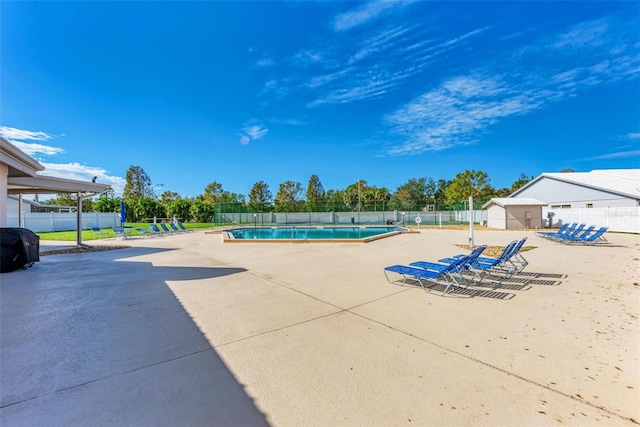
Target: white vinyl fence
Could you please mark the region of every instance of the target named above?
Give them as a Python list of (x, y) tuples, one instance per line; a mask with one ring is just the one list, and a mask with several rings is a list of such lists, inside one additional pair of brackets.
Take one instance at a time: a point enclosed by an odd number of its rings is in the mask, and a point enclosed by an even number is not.
[[(77, 229), (77, 213), (64, 213), (52, 212), (50, 213), (22, 213), (23, 221), (22, 227), (35, 232), (68, 231)], [(119, 213), (98, 213), (82, 212), (82, 229), (90, 229), (94, 227), (105, 228), (120, 226)], [(18, 213), (9, 213), (7, 216), (7, 227), (19, 227), (19, 222)]]
[[(252, 214), (248, 213), (221, 213), (218, 221), (261, 225), (272, 224), (276, 225), (297, 224), (333, 224), (340, 225), (353, 223), (360, 224), (385, 224), (388, 219), (401, 226), (403, 218), (406, 225), (416, 225), (415, 220), (419, 215), (421, 224), (438, 224), (441, 220), (443, 224), (454, 222), (468, 222), (468, 211), (414, 212), (385, 211), (387, 212), (343, 212), (265, 213)], [(554, 228), (566, 223), (578, 222), (597, 227), (608, 226), (610, 231), (640, 233), (640, 207), (617, 207), (615, 208), (589, 208), (557, 209), (543, 208), (543, 218), (548, 218), (548, 213), (553, 213), (552, 221)], [(36, 232), (76, 230), (76, 213), (23, 213), (23, 227)], [(84, 212), (82, 216), (82, 229), (89, 229), (93, 227), (107, 228), (120, 226), (119, 213), (94, 213)], [(18, 213), (8, 213), (7, 218), (7, 227), (19, 227)], [(487, 210), (475, 210), (474, 215), (474, 222), (481, 223), (487, 218)]]
[(583, 208), (559, 209), (543, 208), (543, 218), (549, 218), (549, 213), (552, 213), (552, 221), (554, 228), (563, 224), (576, 222), (579, 224), (585, 223), (588, 227), (592, 225), (597, 228), (605, 226), (609, 228), (609, 231), (620, 232), (640, 233), (640, 207), (614, 207), (610, 208)]

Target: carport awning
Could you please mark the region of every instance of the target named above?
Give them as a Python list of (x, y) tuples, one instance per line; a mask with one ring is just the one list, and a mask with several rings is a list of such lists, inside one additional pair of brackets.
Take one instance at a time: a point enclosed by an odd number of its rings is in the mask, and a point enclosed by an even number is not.
[(109, 189), (111, 185), (88, 182), (45, 176), (34, 176), (32, 177), (8, 177), (8, 185), (7, 190), (8, 194), (42, 194), (65, 193), (92, 193), (99, 194)]

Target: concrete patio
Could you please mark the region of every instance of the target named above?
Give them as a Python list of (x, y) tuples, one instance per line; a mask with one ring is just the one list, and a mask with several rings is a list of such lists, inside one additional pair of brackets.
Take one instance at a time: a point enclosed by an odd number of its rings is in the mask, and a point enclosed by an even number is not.
[[(430, 229), (364, 244), (223, 244), (220, 235), (195, 232), (154, 238), (101, 241), (95, 244), (127, 244), (130, 248), (99, 252), (43, 256), (32, 268), (0, 275), (0, 425), (4, 426), (247, 426), (548, 425), (637, 425), (640, 418), (640, 291), (639, 282), (640, 236), (608, 233), (609, 245), (600, 247), (565, 246), (536, 237), (532, 231), (475, 231), (475, 244), (500, 245), (527, 236), (527, 274), (493, 289), (479, 287), (443, 297), (412, 286), (399, 287), (386, 283), (383, 267), (468, 252), (455, 245), (467, 244), (468, 231)], [(41, 242), (42, 252), (59, 243)]]

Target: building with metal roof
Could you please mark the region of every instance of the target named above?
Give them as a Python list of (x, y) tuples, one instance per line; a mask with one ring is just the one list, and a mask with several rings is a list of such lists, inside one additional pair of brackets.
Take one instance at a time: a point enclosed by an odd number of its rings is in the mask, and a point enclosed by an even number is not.
[(539, 228), (543, 227), (542, 207), (548, 205), (545, 201), (529, 198), (524, 198), (515, 197), (511, 198), (493, 198), (484, 204), (483, 208), (487, 210), (487, 226), (492, 228), (505, 229), (524, 229)]
[(635, 207), (640, 206), (640, 169), (614, 169), (610, 170), (595, 170), (588, 172), (543, 173), (509, 196), (509, 198), (531, 198), (546, 202), (549, 208), (555, 209), (560, 208), (588, 208), (611, 207)]

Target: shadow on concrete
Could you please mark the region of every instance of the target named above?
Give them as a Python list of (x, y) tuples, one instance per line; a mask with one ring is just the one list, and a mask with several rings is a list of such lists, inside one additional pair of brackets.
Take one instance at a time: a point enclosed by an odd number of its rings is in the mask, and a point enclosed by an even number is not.
[[(0, 290), (0, 424), (9, 426), (164, 425), (208, 425), (240, 426), (268, 425), (268, 421), (165, 283), (170, 280), (192, 280), (218, 278), (245, 271), (237, 268), (167, 266), (157, 267), (148, 262), (133, 261), (129, 258), (160, 252), (146, 247), (104, 252), (56, 255), (44, 258), (32, 268), (1, 276)], [(130, 259), (123, 263), (123, 255)]]

